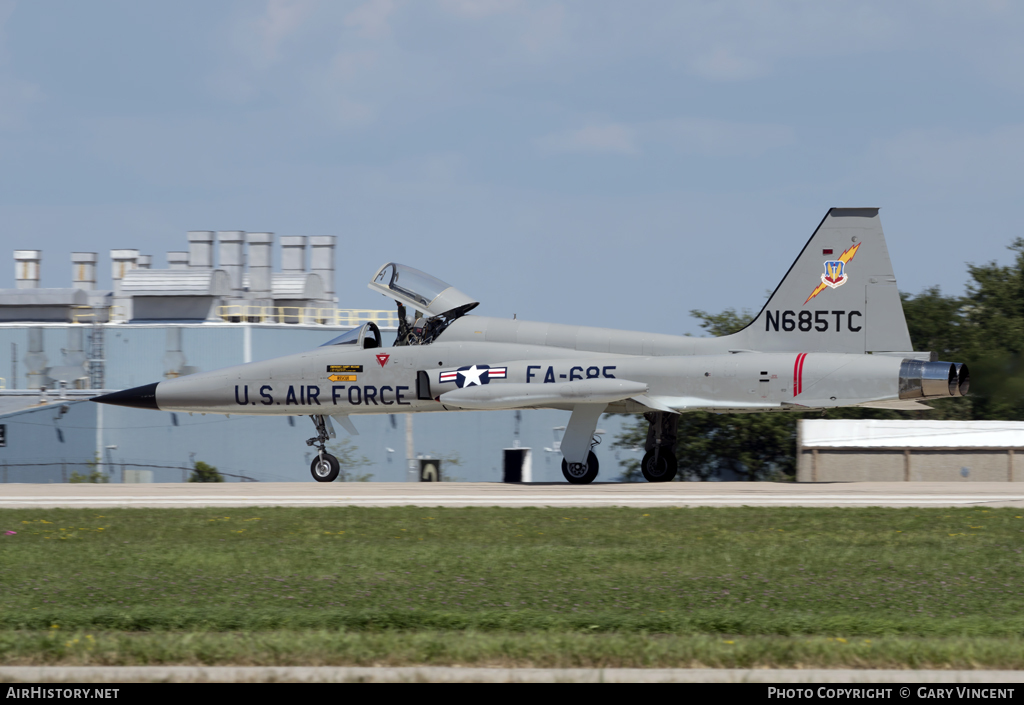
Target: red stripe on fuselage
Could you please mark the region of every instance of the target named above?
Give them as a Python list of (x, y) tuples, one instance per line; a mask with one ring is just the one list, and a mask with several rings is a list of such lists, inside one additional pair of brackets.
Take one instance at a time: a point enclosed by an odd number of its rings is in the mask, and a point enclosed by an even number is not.
[(802, 392), (802, 380), (803, 364), (807, 355), (805, 352), (797, 355), (794, 364), (793, 393), (794, 398)]
[(799, 367), (799, 390), (802, 395), (803, 389), (803, 371), (805, 360), (806, 362), (807, 353), (805, 353), (800, 356)]

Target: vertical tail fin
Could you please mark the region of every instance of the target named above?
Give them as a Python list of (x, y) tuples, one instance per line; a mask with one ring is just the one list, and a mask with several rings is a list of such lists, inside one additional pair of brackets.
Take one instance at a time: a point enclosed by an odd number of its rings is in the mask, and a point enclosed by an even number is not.
[(752, 324), (732, 336), (738, 348), (766, 351), (835, 352), (844, 353), (887, 352), (910, 352), (912, 346), (877, 208), (831, 208)]

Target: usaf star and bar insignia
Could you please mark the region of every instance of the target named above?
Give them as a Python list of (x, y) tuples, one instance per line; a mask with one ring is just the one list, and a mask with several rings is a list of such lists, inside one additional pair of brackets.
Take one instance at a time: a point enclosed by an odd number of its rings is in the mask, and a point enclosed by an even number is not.
[(443, 371), (439, 373), (439, 383), (455, 382), (458, 388), (468, 387), (488, 384), (493, 379), (505, 379), (507, 374), (507, 367), (491, 367), (487, 365), (472, 365), (455, 370)]

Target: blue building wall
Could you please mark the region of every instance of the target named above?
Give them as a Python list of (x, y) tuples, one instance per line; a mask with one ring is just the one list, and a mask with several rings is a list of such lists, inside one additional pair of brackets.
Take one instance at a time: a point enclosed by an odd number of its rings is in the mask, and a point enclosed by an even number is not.
[(66, 480), (72, 472), (86, 473), (92, 471), (88, 464), (95, 460), (96, 440), (96, 414), (98, 405), (85, 401), (69, 401), (61, 403), (57, 402), (12, 413), (0, 415), (0, 424), (4, 425), (5, 446), (0, 448), (0, 480), (7, 482), (61, 482)]

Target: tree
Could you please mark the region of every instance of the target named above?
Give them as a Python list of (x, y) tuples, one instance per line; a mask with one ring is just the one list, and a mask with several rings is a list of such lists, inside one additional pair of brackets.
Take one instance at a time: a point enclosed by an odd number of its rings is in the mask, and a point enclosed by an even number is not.
[(194, 468), (188, 482), (208, 482), (213, 483), (225, 481), (222, 475), (218, 472), (217, 468), (202, 461), (195, 461)]
[(69, 483), (109, 483), (109, 477), (104, 473), (98, 470), (95, 470), (89, 473), (81, 474), (73, 471), (69, 477)]
[(745, 327), (753, 320), (754, 315), (748, 308), (739, 313), (731, 307), (717, 314), (713, 314), (697, 309), (690, 310), (690, 315), (700, 321), (700, 327), (714, 337), (729, 335), (738, 331)]
[(91, 472), (82, 474), (73, 471), (69, 478), (69, 483), (95, 483), (100, 484), (109, 482), (110, 477), (99, 469), (100, 460), (100, 456), (97, 452), (92, 460), (86, 464), (91, 468)]
[(1024, 420), (1024, 256), (1024, 239), (1016, 238), (1007, 248), (1015, 254), (1013, 263), (1003, 267), (994, 261), (980, 265), (968, 264), (969, 279), (964, 297), (946, 296), (935, 286), (915, 297), (903, 296), (905, 314), (916, 349), (937, 351), (940, 360), (962, 361), (968, 364), (971, 372), (971, 390), (968, 398), (928, 402), (936, 411), (929, 414), (929, 418), (996, 420)]
[(427, 453), (426, 457), (439, 460), (443, 473), (441, 479), (442, 482), (465, 482), (464, 478), (451, 474), (451, 468), (462, 466), (461, 455), (456, 451), (447, 455), (434, 452)]
[(373, 477), (372, 473), (349, 476), (350, 472), (358, 468), (373, 465), (369, 459), (358, 453), (358, 448), (350, 438), (345, 438), (338, 442), (327, 446), (327, 450), (338, 459), (340, 470), (337, 481), (347, 482), (367, 482)]
[(962, 298), (956, 322), (957, 341), (972, 370), (971, 395), (971, 418), (1024, 420), (1024, 303), (1024, 239), (1016, 238), (1008, 249), (1015, 253), (1014, 263), (1004, 267), (993, 261), (983, 265), (968, 265), (970, 276), (966, 296)]

